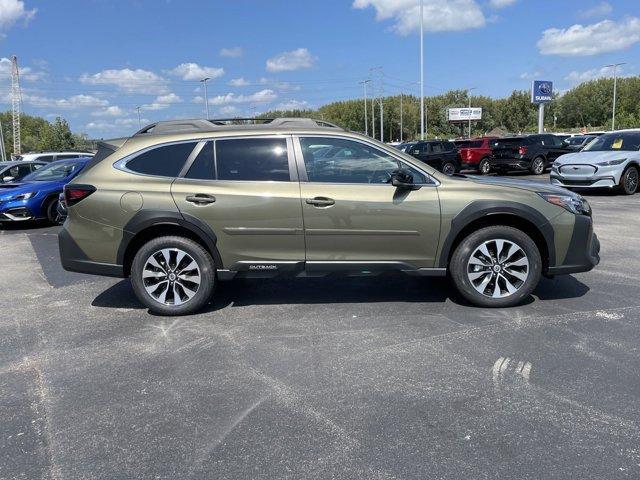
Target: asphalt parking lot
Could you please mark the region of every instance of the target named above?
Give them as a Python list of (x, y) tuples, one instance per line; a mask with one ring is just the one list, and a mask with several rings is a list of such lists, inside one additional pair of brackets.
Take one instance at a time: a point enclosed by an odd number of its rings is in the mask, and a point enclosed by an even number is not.
[(0, 478), (89, 479), (93, 478), (216, 479), (264, 478), (469, 479), (640, 478), (640, 259), (637, 254), (640, 195), (634, 197), (586, 194), (593, 208), (596, 231), (602, 243), (601, 264), (592, 272), (542, 281), (529, 302), (517, 308), (492, 310), (467, 306), (444, 280), (400, 276), (275, 280), (241, 280), (219, 285), (216, 298), (203, 314), (180, 318), (153, 317), (137, 303), (128, 281), (68, 273), (58, 263), (56, 228), (35, 225), (27, 229), (6, 228), (1, 231), (0, 278)]

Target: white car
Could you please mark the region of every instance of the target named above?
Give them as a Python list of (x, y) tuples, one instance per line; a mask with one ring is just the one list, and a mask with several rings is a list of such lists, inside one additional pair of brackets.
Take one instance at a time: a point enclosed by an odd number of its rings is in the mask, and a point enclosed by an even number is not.
[(17, 157), (15, 160), (20, 161), (39, 161), (48, 163), (59, 160), (80, 158), (89, 157), (93, 157), (95, 153), (76, 151), (65, 151), (61, 152), (35, 152), (25, 153)]
[(640, 129), (634, 129), (607, 133), (594, 139), (580, 152), (566, 154), (559, 157), (552, 165), (550, 180), (552, 184), (569, 188), (616, 188), (628, 195), (634, 194), (638, 190), (640, 173)]

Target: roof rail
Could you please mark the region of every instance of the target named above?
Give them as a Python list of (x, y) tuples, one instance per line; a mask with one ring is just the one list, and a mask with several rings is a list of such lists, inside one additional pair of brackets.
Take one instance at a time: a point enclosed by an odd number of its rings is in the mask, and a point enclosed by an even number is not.
[(286, 126), (287, 127), (317, 127), (342, 129), (336, 125), (326, 121), (309, 118), (279, 117), (281, 118), (227, 118), (206, 120), (204, 119), (194, 119), (162, 121), (150, 124), (136, 132), (133, 136), (150, 135), (156, 135), (178, 133), (205, 132), (216, 131), (223, 129), (240, 128), (269, 128)]

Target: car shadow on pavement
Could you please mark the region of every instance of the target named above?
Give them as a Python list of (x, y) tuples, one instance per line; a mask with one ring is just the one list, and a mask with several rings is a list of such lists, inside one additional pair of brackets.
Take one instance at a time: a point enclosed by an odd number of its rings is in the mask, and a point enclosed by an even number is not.
[[(359, 303), (411, 302), (416, 303), (443, 303), (448, 299), (455, 304), (462, 306), (471, 306), (468, 302), (462, 298), (447, 280), (440, 278), (418, 278), (392, 274), (371, 277), (346, 277), (337, 275), (318, 278), (242, 279), (218, 283), (213, 301), (199, 313), (213, 312), (232, 306), (238, 307), (256, 305)], [(572, 276), (564, 276), (551, 279), (542, 279), (533, 293), (540, 301), (576, 298), (581, 297), (589, 291), (589, 287)], [(99, 294), (91, 303), (94, 307), (144, 309), (143, 305), (138, 301), (128, 280), (122, 280)], [(531, 296), (522, 303), (526, 305), (536, 300)]]

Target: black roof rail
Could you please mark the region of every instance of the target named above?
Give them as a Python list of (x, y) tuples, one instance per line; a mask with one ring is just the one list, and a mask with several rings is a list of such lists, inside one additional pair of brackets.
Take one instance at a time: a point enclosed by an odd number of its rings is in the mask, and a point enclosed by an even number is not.
[(135, 133), (134, 136), (198, 132), (203, 132), (218, 131), (222, 129), (240, 128), (268, 128), (284, 126), (291, 127), (317, 127), (341, 129), (339, 126), (323, 120), (318, 120), (310, 118), (281, 117), (279, 118), (227, 118), (206, 120), (202, 119), (172, 120), (155, 122), (144, 127)]

